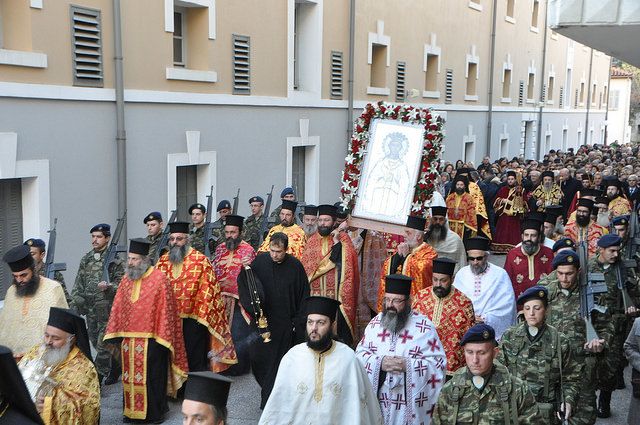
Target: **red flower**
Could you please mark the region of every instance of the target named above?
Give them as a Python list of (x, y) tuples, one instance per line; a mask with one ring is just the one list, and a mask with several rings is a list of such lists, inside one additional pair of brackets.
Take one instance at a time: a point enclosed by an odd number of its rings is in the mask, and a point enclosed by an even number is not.
[(428, 140), (433, 140), (435, 138), (433, 134), (431, 133), (427, 133), (426, 137), (427, 137)]

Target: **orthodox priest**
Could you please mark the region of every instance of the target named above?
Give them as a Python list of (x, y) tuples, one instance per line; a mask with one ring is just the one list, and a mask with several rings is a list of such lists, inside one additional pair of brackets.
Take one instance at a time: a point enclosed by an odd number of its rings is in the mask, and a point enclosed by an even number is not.
[(493, 264), (488, 261), (490, 242), (485, 238), (470, 238), (465, 244), (469, 264), (460, 270), (456, 275), (454, 282), (454, 287), (462, 292), (472, 301), (477, 323), (485, 323), (495, 329), (496, 337), (500, 338), (503, 332), (515, 322), (516, 314), (516, 301), (510, 279), (505, 270)]
[(425, 315), (433, 322), (444, 348), (447, 358), (447, 380), (451, 377), (456, 370), (465, 365), (464, 351), (460, 343), (466, 331), (475, 324), (475, 318), (472, 301), (460, 291), (452, 286), (456, 263), (446, 258), (438, 258), (433, 261), (433, 285), (420, 291), (414, 299), (412, 308), (415, 312)]
[(586, 241), (588, 246), (588, 253), (589, 257), (594, 256), (597, 250), (597, 242), (603, 235), (608, 234), (608, 230), (594, 221), (591, 217), (591, 213), (594, 207), (594, 201), (586, 198), (579, 198), (575, 214), (575, 221), (569, 222), (565, 227), (565, 236), (570, 237), (578, 246), (582, 241)]
[(0, 346), (0, 413), (0, 425), (42, 425), (42, 419), (38, 413), (16, 363), (13, 354), (9, 348), (4, 346)]
[(424, 240), (424, 231), (426, 224), (426, 219), (422, 217), (412, 216), (408, 216), (405, 228), (405, 241), (399, 244), (397, 248), (396, 253), (388, 257), (383, 264), (382, 269), (379, 287), (378, 306), (378, 311), (383, 311), (383, 300), (385, 288), (385, 276), (392, 274), (401, 274), (409, 277), (412, 279), (410, 296), (414, 297), (418, 292), (426, 287), (431, 285), (432, 277), (432, 260), (437, 257), (436, 251), (428, 244)]
[(300, 261), (287, 252), (288, 237), (283, 233), (279, 232), (272, 235), (269, 253), (260, 253), (248, 267), (243, 267), (238, 277), (238, 290), (241, 304), (250, 315), (255, 327), (262, 317), (266, 322), (266, 329), (258, 327), (258, 332), (269, 332), (269, 342), (261, 338), (251, 346), (251, 368), (255, 378), (261, 388), (261, 408), (264, 408), (272, 389), (281, 359), (295, 343), (304, 340), (304, 319), (303, 302), (309, 295), (309, 285), (307, 275)]
[(559, 185), (554, 182), (554, 175), (553, 171), (544, 171), (541, 175), (542, 179), (542, 183), (535, 188), (531, 194), (529, 201), (530, 208), (532, 211), (545, 212), (547, 207), (551, 205), (558, 205), (562, 202), (563, 194)]
[(309, 297), (306, 302), (306, 343), (295, 345), (282, 359), (273, 390), (261, 416), (259, 424), (270, 425), (311, 423), (321, 425), (379, 425), (383, 423), (374, 390), (365, 372), (351, 348), (333, 339), (334, 335), (332, 329), (340, 302), (334, 299), (322, 297)]
[(172, 286), (177, 303), (178, 313), (182, 321), (182, 326), (189, 371), (198, 371), (211, 370), (215, 372), (223, 371), (237, 362), (235, 351), (219, 287), (210, 262), (204, 255), (190, 246), (189, 239), (189, 225), (185, 222), (173, 222), (168, 224), (170, 233), (169, 242), (170, 250), (159, 259), (156, 268), (168, 277)]
[(14, 355), (18, 359), (29, 349), (40, 342), (42, 338), (42, 330), (47, 322), (50, 307), (68, 308), (63, 289), (59, 283), (36, 273), (34, 261), (30, 253), (30, 248), (24, 244), (11, 249), (5, 254), (3, 259), (9, 266), (13, 279), (13, 284), (8, 288), (3, 307), (0, 311), (0, 344), (4, 345), (13, 351)]
[[(92, 361), (88, 333), (84, 319), (71, 310), (52, 307), (44, 333), (44, 341), (31, 349), (22, 359), (18, 366), (45, 425), (88, 424), (97, 424), (100, 417), (100, 386), (96, 369)], [(47, 379), (43, 382), (43, 374)]]
[(162, 420), (168, 408), (167, 394), (175, 398), (178, 390), (186, 380), (188, 367), (181, 324), (172, 288), (168, 278), (160, 271), (151, 267), (150, 244), (146, 239), (131, 239), (129, 246), (125, 274), (118, 288), (105, 333), (105, 340), (120, 345), (121, 362), (123, 371), (123, 412), (125, 421), (139, 421), (153, 422)]
[(346, 231), (348, 227), (347, 222), (343, 222), (339, 227), (335, 227), (337, 208), (333, 205), (326, 204), (318, 206), (318, 232), (311, 237), (308, 242), (301, 260), (309, 280), (311, 295), (333, 298), (341, 302), (337, 322), (337, 335), (346, 345), (353, 346), (357, 341), (356, 317), (359, 287), (359, 281), (358, 258), (350, 238)]
[(606, 188), (606, 195), (609, 199), (608, 207), (609, 213), (609, 218), (611, 219), (615, 217), (630, 214), (632, 207), (628, 199), (624, 196), (620, 180), (616, 177), (604, 179), (604, 183)]
[(478, 230), (477, 225), (476, 209), (475, 202), (468, 189), (469, 183), (467, 176), (456, 176), (453, 182), (453, 192), (448, 195), (446, 199), (446, 204), (450, 229), (461, 238), (465, 240), (476, 235)]
[(424, 235), (424, 241), (436, 250), (438, 258), (448, 258), (456, 263), (455, 272), (466, 265), (466, 253), (463, 242), (458, 234), (450, 230), (447, 218), (447, 207), (441, 206), (431, 206), (431, 216), (429, 220), (429, 224)]
[(226, 316), (230, 327), (238, 362), (227, 371), (227, 375), (241, 375), (248, 372), (250, 365), (246, 339), (251, 333), (249, 325), (250, 317), (237, 301), (239, 297), (237, 279), (242, 269), (253, 261), (256, 255), (250, 244), (242, 240), (244, 217), (237, 215), (227, 215), (224, 230), (225, 241), (216, 248), (213, 264), (217, 282), (220, 287), (225, 307)]
[(279, 223), (272, 227), (269, 231), (258, 251), (259, 252), (268, 252), (270, 243), (270, 239), (273, 234), (277, 232), (281, 232), (287, 235), (289, 242), (288, 253), (293, 255), (299, 259), (302, 257), (307, 239), (305, 232), (295, 221), (295, 213), (297, 206), (297, 202), (285, 199), (283, 199), (279, 214)]
[[(520, 223), (527, 209), (527, 201), (528, 195), (522, 185), (518, 184), (516, 171), (507, 171), (507, 185), (500, 188), (497, 193), (494, 202), (494, 208), (497, 219), (496, 226), (496, 233), (493, 242), (493, 250), (501, 252), (507, 252), (514, 247), (520, 242), (519, 237)], [(502, 334), (497, 331), (496, 334)]]
[(384, 299), (384, 310), (373, 319), (366, 328), (365, 333), (356, 350), (356, 355), (367, 372), (373, 388), (377, 390), (377, 395), (386, 425), (429, 424), (441, 388), (445, 380), (446, 366), (446, 356), (434, 325), (427, 317), (412, 310), (411, 305), (411, 278), (400, 274), (386, 275)]
[(491, 233), (488, 218), (487, 210), (482, 191), (477, 183), (479, 176), (476, 170), (465, 168), (460, 168), (456, 174), (468, 179), (468, 190), (475, 203), (476, 217), (478, 231), (477, 234), (484, 237), (491, 239)]

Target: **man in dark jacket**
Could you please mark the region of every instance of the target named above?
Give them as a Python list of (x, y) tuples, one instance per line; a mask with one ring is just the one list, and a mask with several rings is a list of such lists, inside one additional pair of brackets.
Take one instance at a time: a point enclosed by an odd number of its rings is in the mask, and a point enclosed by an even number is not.
[[(570, 171), (566, 168), (562, 168), (559, 173), (560, 177), (560, 187), (562, 192), (564, 196), (563, 199), (568, 200), (573, 200), (576, 192), (582, 189), (582, 184), (571, 175)], [(563, 216), (566, 222), (568, 210), (572, 201), (567, 202), (563, 202)]]

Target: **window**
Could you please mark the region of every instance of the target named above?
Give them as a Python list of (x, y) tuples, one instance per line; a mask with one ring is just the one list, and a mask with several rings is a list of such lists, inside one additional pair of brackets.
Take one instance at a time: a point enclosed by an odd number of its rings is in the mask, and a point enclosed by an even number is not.
[(197, 181), (198, 165), (190, 165), (188, 166), (178, 166), (176, 169), (176, 204), (178, 220), (185, 221), (190, 221), (188, 210), (189, 206), (198, 201), (197, 196)]
[(525, 82), (522, 80), (519, 81), (518, 96), (518, 106), (523, 106), (524, 102), (524, 86)]
[[(467, 71), (467, 75), (466, 96), (476, 96), (477, 91), (476, 82), (476, 75), (478, 71), (477, 68), (478, 65), (475, 63), (468, 63)], [(471, 98), (467, 100), (472, 100)]]
[(294, 146), (292, 149), (292, 186), (296, 194), (296, 198), (302, 202), (305, 198), (305, 168), (306, 146)]
[(507, 138), (501, 138), (500, 141), (500, 150), (499, 157), (509, 156), (508, 155), (508, 143), (509, 139)]
[(343, 99), (343, 56), (342, 52), (332, 51), (331, 55), (330, 94), (332, 99)]
[(562, 85), (559, 90), (559, 107), (562, 108), (564, 107), (564, 88)]
[[(21, 243), (23, 239), (23, 213), (22, 206), (23, 202), (22, 195), (23, 191), (21, 178), (10, 178), (8, 179), (0, 179), (0, 208), (3, 212), (0, 221), (0, 252), (6, 252), (13, 247)], [(12, 277), (10, 270), (4, 263), (0, 268), (0, 277), (5, 282), (9, 282)], [(0, 289), (0, 299), (4, 299), (7, 287), (3, 285)]]
[(506, 0), (506, 20), (509, 22), (515, 23), (515, 0)]
[(503, 70), (502, 93), (502, 102), (506, 103), (510, 103), (511, 99), (510, 98), (510, 93), (512, 73), (511, 69), (505, 69)]
[(547, 103), (553, 104), (554, 98), (555, 81), (555, 77), (550, 75), (548, 78), (547, 93), (546, 91)]
[(603, 87), (602, 96), (605, 107), (606, 106), (608, 102), (608, 89), (607, 85), (604, 85)]
[(376, 95), (389, 95), (390, 91), (387, 85), (387, 75), (386, 77), (387, 68), (390, 64), (390, 48), (391, 38), (384, 34), (384, 21), (378, 20), (376, 33), (369, 32), (368, 37), (368, 63), (370, 66), (370, 76), (369, 85), (367, 88), (367, 94)]
[(531, 16), (531, 30), (535, 32), (538, 32), (539, 9), (540, 4), (539, 0), (533, 0), (533, 4)]
[(406, 90), (405, 85), (406, 63), (399, 61), (396, 67), (396, 102), (404, 102), (406, 97), (405, 94)]
[(174, 20), (173, 43), (173, 60), (174, 66), (184, 67), (186, 65), (185, 54), (185, 38), (184, 34), (185, 22), (185, 12), (183, 8), (177, 8), (174, 12)]
[(431, 54), (427, 54), (426, 66), (425, 85), (425, 91), (430, 92), (435, 92), (438, 90), (437, 77), (439, 70), (439, 55)]
[(235, 34), (232, 36), (233, 50), (233, 94), (250, 94), (251, 89), (250, 80), (250, 37)]
[(612, 110), (617, 110), (619, 107), (619, 103), (620, 91), (618, 90), (612, 90), (610, 91), (609, 104), (609, 109)]
[(445, 104), (451, 104), (452, 102), (453, 90), (453, 69), (446, 69), (445, 92)]
[(579, 102), (578, 106), (584, 106), (585, 84), (583, 80), (580, 84), (579, 95)]
[(320, 98), (322, 89), (322, 12), (322, 7), (315, 2), (302, 0), (294, 0), (289, 3), (293, 6), (292, 14), (291, 31), (288, 42), (291, 49), (288, 53), (289, 68), (288, 83), (288, 88), (293, 96), (297, 96), (294, 92), (302, 92), (313, 95)]
[(100, 11), (72, 6), (71, 5), (73, 62), (74, 80), (74, 85), (99, 87), (103, 87), (103, 71), (101, 29), (101, 20)]
[(596, 106), (596, 99), (597, 87), (597, 83), (594, 83), (592, 87), (591, 96), (591, 106)]
[(387, 47), (382, 45), (372, 45), (372, 60), (370, 68), (370, 86), (373, 87), (383, 88), (387, 86), (386, 79), (386, 69)]
[(534, 101), (534, 92), (535, 78), (535, 74), (531, 72), (528, 74), (527, 87), (527, 103), (533, 103)]
[(568, 143), (568, 130), (567, 128), (563, 128), (562, 135), (562, 150), (566, 152)]

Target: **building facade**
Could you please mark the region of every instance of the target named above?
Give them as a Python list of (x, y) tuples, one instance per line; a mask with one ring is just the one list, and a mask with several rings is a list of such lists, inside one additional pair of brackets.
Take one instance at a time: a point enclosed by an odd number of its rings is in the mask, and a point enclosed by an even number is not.
[[(248, 197), (258, 194), (264, 196), (273, 183), (276, 197), (283, 186), (294, 185), (302, 201), (315, 204), (336, 201), (351, 123), (368, 101), (405, 102), (434, 108), (447, 119), (444, 160), (479, 161), (483, 156), (540, 158), (545, 151), (604, 141), (610, 57), (550, 31), (546, 25), (546, 0), (416, 0), (394, 3), (371, 0), (288, 0), (284, 1), (148, 0), (125, 1), (109, 0), (0, 0), (0, 236), (0, 252), (29, 237), (44, 237), (55, 216), (59, 219), (57, 257), (68, 264), (67, 280), (73, 280), (80, 256), (90, 249), (88, 229), (97, 222), (113, 223), (126, 206), (129, 238), (146, 234), (141, 218), (155, 209), (167, 214), (175, 208), (184, 219), (188, 204), (205, 199), (213, 185), (215, 202), (232, 197), (240, 187), (240, 214), (249, 214)], [(10, 281), (3, 268), (1, 297)]]

